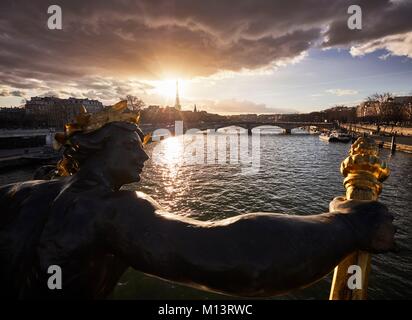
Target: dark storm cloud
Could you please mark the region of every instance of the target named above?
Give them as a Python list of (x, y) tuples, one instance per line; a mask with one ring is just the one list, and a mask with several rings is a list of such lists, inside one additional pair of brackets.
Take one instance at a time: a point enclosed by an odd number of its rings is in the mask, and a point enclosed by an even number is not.
[[(321, 0), (271, 1), (247, 0), (225, 1), (210, 0), (206, 1), (183, 0), (145, 1), (89, 1), (77, 0), (52, 2), (61, 6), (63, 13), (63, 31), (47, 29), (47, 11), (50, 1), (3, 1), (0, 5), (0, 84), (20, 89), (27, 89), (39, 87), (51, 88), (57, 84), (73, 83), (90, 94), (99, 93), (105, 97), (110, 92), (121, 95), (131, 90), (123, 83), (116, 86), (112, 81), (85, 81), (85, 77), (139, 78), (152, 79), (175, 73), (190, 76), (206, 76), (224, 70), (234, 71), (263, 67), (280, 60), (296, 57), (311, 47), (324, 41), (322, 30), (327, 30), (328, 41), (324, 46), (338, 45), (343, 46), (356, 42), (360, 43), (374, 40), (384, 36), (412, 30), (410, 20), (412, 4), (406, 1), (393, 3), (388, 0), (358, 1), (363, 10), (364, 26), (362, 31), (351, 31), (346, 26), (348, 7), (353, 1), (341, 0), (337, 1)], [(146, 90), (145, 86), (134, 83), (139, 89)], [(41, 84), (34, 80), (42, 80)]]
[(397, 1), (391, 4), (384, 0), (376, 0), (374, 1), (366, 1), (360, 4), (362, 9), (362, 30), (353, 31), (348, 29), (347, 24), (347, 20), (344, 16), (332, 22), (327, 33), (329, 40), (325, 45), (330, 46), (342, 45), (345, 46), (354, 43), (362, 43), (368, 41), (372, 41), (389, 35), (400, 34), (412, 31), (412, 1), (406, 0)]

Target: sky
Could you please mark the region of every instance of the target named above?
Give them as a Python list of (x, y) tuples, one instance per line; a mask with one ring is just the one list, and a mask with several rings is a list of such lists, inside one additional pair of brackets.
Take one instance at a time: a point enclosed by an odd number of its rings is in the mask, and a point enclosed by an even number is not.
[[(286, 0), (282, 1), (244, 0), (210, 0), (206, 1), (188, 0), (52, 1), (39, 1), (1, 0), (0, 5), (0, 106), (19, 106), (24, 99), (39, 95), (53, 95), (63, 98), (70, 96), (100, 100), (108, 106), (128, 94), (139, 96), (148, 105), (174, 105), (177, 79), (183, 109), (192, 110), (194, 105), (199, 109), (222, 114), (305, 112), (325, 109), (337, 105), (354, 106), (375, 92), (390, 92), (396, 95), (412, 95), (412, 0), (334, 0)], [(46, 24), (50, 16), (46, 10), (53, 4), (60, 5), (62, 12), (62, 30), (50, 30)], [(348, 29), (348, 7), (356, 3), (362, 10), (362, 30)]]

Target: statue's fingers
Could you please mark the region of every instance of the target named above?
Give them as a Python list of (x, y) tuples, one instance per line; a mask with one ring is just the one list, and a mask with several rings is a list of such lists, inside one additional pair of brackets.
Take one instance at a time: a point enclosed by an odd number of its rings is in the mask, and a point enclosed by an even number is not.
[(338, 196), (340, 197), (336, 197), (330, 202), (329, 207), (329, 212), (338, 211), (338, 209), (346, 199), (344, 196)]
[(346, 201), (346, 197), (344, 196), (337, 196), (339, 197), (335, 197), (332, 201), (333, 202), (341, 202)]

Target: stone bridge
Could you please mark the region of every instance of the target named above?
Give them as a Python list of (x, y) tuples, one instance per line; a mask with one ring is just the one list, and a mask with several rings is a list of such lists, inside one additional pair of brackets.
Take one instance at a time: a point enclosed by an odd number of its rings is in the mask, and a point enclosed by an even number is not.
[(184, 131), (189, 129), (196, 128), (201, 130), (212, 129), (216, 130), (227, 127), (231, 126), (235, 126), (247, 129), (249, 134), (252, 134), (252, 129), (257, 127), (264, 126), (270, 126), (279, 127), (285, 130), (285, 134), (291, 134), (291, 130), (295, 128), (307, 127), (314, 126), (318, 128), (332, 129), (335, 125), (333, 123), (315, 122), (269, 122), (259, 121), (255, 122), (241, 121), (225, 121), (227, 122), (211, 123), (206, 122), (194, 123), (184, 123)]
[[(270, 126), (279, 127), (285, 130), (285, 134), (291, 134), (291, 130), (295, 128), (306, 127), (314, 126), (318, 128), (332, 129), (334, 127), (334, 123), (316, 122), (285, 122), (271, 121), (273, 122), (265, 121), (226, 121), (222, 122), (183, 122), (183, 131), (185, 132), (190, 129), (195, 129), (204, 130), (211, 129), (216, 130), (227, 127), (234, 126), (240, 127), (248, 130), (248, 134), (252, 134), (252, 129), (257, 127), (264, 126)], [(144, 131), (152, 131), (159, 128), (165, 128), (174, 133), (174, 125), (170, 124), (159, 124), (155, 126), (153, 125), (143, 124), (141, 126)]]

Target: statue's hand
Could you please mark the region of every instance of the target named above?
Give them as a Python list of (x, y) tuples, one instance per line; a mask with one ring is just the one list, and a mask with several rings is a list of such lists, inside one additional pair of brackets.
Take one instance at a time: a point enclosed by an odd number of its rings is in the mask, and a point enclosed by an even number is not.
[(396, 247), (394, 237), (396, 230), (392, 222), (394, 218), (385, 205), (376, 201), (352, 200), (347, 200), (343, 197), (337, 197), (329, 204), (330, 212), (339, 212), (353, 228), (359, 241), (360, 249), (374, 253), (381, 253), (389, 251), (395, 251)]

